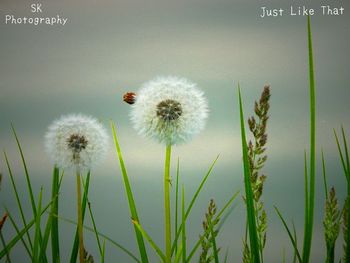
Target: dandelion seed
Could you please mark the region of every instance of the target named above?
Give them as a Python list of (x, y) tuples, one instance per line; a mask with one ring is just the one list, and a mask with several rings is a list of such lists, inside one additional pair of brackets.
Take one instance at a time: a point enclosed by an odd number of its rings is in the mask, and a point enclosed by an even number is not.
[(70, 114), (72, 115), (63, 116), (51, 124), (46, 135), (46, 149), (55, 165), (61, 168), (69, 168), (74, 167), (80, 169), (84, 168), (89, 169), (101, 159), (105, 154), (108, 148), (108, 136), (106, 131), (100, 123), (94, 118), (78, 114)]
[(203, 92), (199, 90), (195, 84), (183, 78), (173, 77), (159, 77), (144, 84), (136, 96), (133, 93), (134, 104), (132, 105), (131, 118), (135, 128), (142, 136), (153, 138), (167, 145), (179, 144), (186, 142), (195, 135), (199, 133), (204, 128), (208, 113), (208, 105), (206, 100), (203, 95)]

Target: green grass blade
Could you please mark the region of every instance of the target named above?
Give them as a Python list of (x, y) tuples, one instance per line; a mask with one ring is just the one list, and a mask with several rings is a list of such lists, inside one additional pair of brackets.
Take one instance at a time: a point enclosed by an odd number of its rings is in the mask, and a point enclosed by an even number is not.
[[(29, 231), (29, 230), (35, 223), (36, 218), (35, 218), (31, 220), (11, 241), (7, 243), (7, 245), (4, 249), (0, 251), (0, 260), (5, 256), (7, 252), (11, 250), (23, 236), (25, 233)], [(50, 202), (50, 203), (46, 205), (44, 209), (42, 210), (41, 215), (50, 207), (52, 202)]]
[(52, 263), (56, 263), (60, 261), (59, 239), (58, 219), (55, 217), (53, 217), (54, 214), (58, 214), (58, 208), (59, 180), (59, 169), (56, 167), (54, 167), (53, 175), (52, 188), (52, 197), (51, 195), (52, 201), (51, 212), (48, 220), (52, 219), (51, 220), (51, 236), (52, 258)]
[[(189, 206), (186, 211), (185, 218), (186, 221), (188, 217), (195, 202), (198, 197), (198, 196), (212, 171), (219, 157), (219, 155), (218, 155), (211, 165), (206, 174), (202, 180), (190, 202)], [(175, 236), (175, 238), (172, 245), (172, 255), (173, 255), (175, 248), (175, 244), (177, 244), (177, 242), (182, 230), (182, 225), (180, 225)]]
[[(4, 154), (5, 160), (8, 170), (10, 177), (10, 178), (15, 195), (16, 200), (20, 213), (23, 225), (26, 226), (27, 224), (24, 214), (21, 201), (18, 193), (16, 183), (15, 183), (12, 171), (6, 152), (4, 150)], [(29, 232), (27, 232), (26, 234), (31, 250), (33, 247), (33, 246), (31, 238)]]
[(154, 250), (155, 250), (159, 257), (161, 258), (162, 262), (164, 262), (166, 261), (166, 257), (163, 253), (162, 251), (156, 244), (148, 234), (143, 228), (136, 220), (132, 220), (133, 223), (146, 239)]
[(312, 237), (313, 233), (314, 213), (315, 191), (315, 184), (316, 162), (316, 107), (315, 84), (313, 58), (312, 35), (311, 30), (310, 19), (309, 15), (307, 21), (308, 36), (309, 70), (309, 79), (310, 83), (309, 87), (310, 99), (310, 167), (309, 171), (310, 175), (310, 188), (308, 216), (308, 227), (307, 235), (303, 247), (303, 262), (305, 263), (309, 262), (310, 255), (311, 251)]
[(347, 142), (344, 129), (343, 126), (341, 128), (343, 141), (345, 153), (345, 157), (347, 169), (348, 176), (349, 176), (350, 166), (350, 160), (348, 150)]
[(283, 224), (286, 230), (291, 241), (295, 251), (298, 259), (300, 263), (303, 262), (301, 258), (300, 254), (297, 247), (296, 241), (293, 237), (282, 215), (276, 206), (274, 206), (274, 208), (279, 217)]
[[(52, 248), (52, 262), (59, 262), (60, 257), (59, 248), (58, 224), (57, 218), (54, 215), (58, 214), (58, 200), (56, 203), (56, 199), (58, 199), (59, 191), (60, 187), (63, 177), (63, 171), (61, 176), (59, 176), (59, 169), (55, 167), (54, 168), (53, 172), (52, 193), (52, 198), (51, 200), (52, 204), (50, 214), (49, 214), (44, 233), (43, 240), (41, 246), (40, 260), (42, 260), (46, 255), (46, 251), (50, 234), (53, 231), (54, 231), (55, 238), (53, 238), (51, 246)], [(57, 229), (53, 230), (53, 225), (52, 224), (53, 220), (57, 222)], [(56, 242), (58, 243), (54, 245), (58, 247), (57, 248), (53, 249), (53, 243)], [(57, 231), (57, 235), (56, 237), (56, 233)]]
[(324, 185), (325, 195), (327, 201), (328, 199), (328, 188), (326, 174), (326, 170), (325, 161), (323, 149), (321, 150), (322, 166), (322, 170)]
[(187, 256), (186, 253), (186, 227), (185, 210), (185, 193), (184, 184), (182, 187), (181, 211), (182, 219), (182, 255), (183, 263), (187, 262), (186, 261)]
[[(174, 263), (179, 263), (182, 257), (181, 258), (182, 252), (182, 243), (180, 243), (179, 247), (176, 254), (175, 255)], [(184, 260), (183, 263), (185, 262)]]
[[(348, 208), (346, 212), (347, 212), (347, 217), (349, 222), (350, 214), (350, 168), (350, 162), (349, 158), (347, 142), (344, 129), (341, 127), (343, 142), (344, 146), (343, 144), (345, 154), (344, 171), (345, 175), (347, 179), (347, 200), (346, 198), (347, 203), (346, 207)], [(347, 233), (346, 234), (347, 239), (346, 240), (346, 244), (345, 249), (346, 247), (345, 255), (350, 255), (350, 229), (349, 225), (346, 229)]]
[[(121, 149), (117, 138), (116, 129), (114, 123), (111, 122), (111, 126), (116, 149), (119, 161), (122, 174), (126, 193), (128, 201), (130, 212), (132, 219), (133, 220), (137, 220), (135, 221), (140, 222), (138, 216), (136, 206), (133, 195), (126, 168), (124, 162), (122, 155)], [(134, 228), (140, 254), (142, 262), (148, 262), (148, 258), (145, 246), (144, 240), (142, 234), (139, 230), (135, 224), (134, 223)]]
[(212, 248), (213, 252), (214, 260), (215, 263), (219, 263), (218, 252), (217, 248), (215, 235), (213, 227), (211, 220), (208, 221), (209, 225), (209, 229), (211, 233), (211, 238)]
[[(141, 263), (141, 261), (131, 252), (123, 246), (118, 243), (106, 235), (102, 233), (98, 232), (98, 235), (108, 241), (113, 245), (120, 249), (128, 255), (135, 261), (139, 263)], [(57, 215), (54, 215), (61, 220), (71, 224), (73, 224), (77, 226), (77, 222), (74, 221)], [(83, 226), (84, 229), (93, 233), (96, 231), (92, 228), (87, 226)]]
[[(7, 208), (5, 208), (7, 214), (9, 219), (10, 219), (10, 221), (16, 231), (17, 235), (21, 234), (20, 233), (19, 227), (17, 225), (13, 218), (9, 212)], [(26, 251), (31, 259), (32, 259), (32, 255), (30, 249), (27, 244), (23, 238), (24, 237), (19, 238), (21, 239), (22, 243), (25, 248)]]
[(103, 243), (101, 257), (101, 263), (104, 263), (105, 261), (105, 243), (106, 243), (104, 239)]
[(340, 158), (341, 158), (341, 162), (343, 167), (345, 178), (346, 176), (346, 180), (349, 180), (348, 172), (345, 162), (343, 154), (339, 141), (338, 136), (334, 128), (334, 133), (335, 137), (338, 150)]
[[(221, 217), (227, 209), (229, 207), (230, 207), (232, 203), (235, 199), (239, 193), (239, 191), (237, 191), (229, 200), (219, 212), (214, 219), (214, 221)], [(199, 248), (202, 241), (204, 237), (209, 231), (209, 229), (208, 229), (196, 243), (193, 248), (190, 252), (188, 257), (187, 258), (186, 262), (191, 262), (192, 257), (193, 257), (197, 250)]]
[[(6, 243), (1, 230), (0, 231), (0, 236), (1, 242), (4, 248), (8, 247), (6, 245)], [(9, 250), (6, 254), (6, 261), (9, 263), (13, 262), (11, 260)]]
[(39, 195), (37, 212), (36, 212), (35, 227), (34, 248), (33, 246), (33, 261), (35, 262), (39, 262), (40, 238), (40, 227), (41, 211), (42, 195), (43, 189), (41, 188)]
[(99, 250), (100, 254), (101, 258), (102, 257), (103, 251), (103, 247), (102, 249), (101, 243), (99, 238), (97, 229), (94, 217), (92, 212), (91, 205), (91, 204), (88, 200), (88, 208), (91, 220), (92, 220), (93, 226), (94, 231), (95, 235)]
[(28, 169), (26, 163), (21, 145), (14, 127), (11, 123), (11, 127), (19, 150), (22, 162), (24, 168), (27, 185), (29, 195), (32, 207), (33, 214), (34, 218), (36, 215), (36, 206), (32, 188), (29, 174)]
[(293, 228), (293, 232), (295, 245), (294, 252), (293, 259), (293, 263), (296, 263), (297, 256), (298, 250), (296, 249), (295, 248), (299, 247), (298, 246), (297, 235), (295, 226), (294, 222), (292, 222)]
[(238, 84), (239, 105), (240, 111), (240, 121), (241, 131), (242, 147), (243, 157), (244, 171), (245, 193), (247, 211), (248, 223), (249, 235), (251, 252), (252, 258), (254, 263), (260, 263), (260, 255), (259, 248), (258, 235), (256, 225), (256, 219), (254, 205), (254, 199), (250, 179), (250, 170), (249, 165), (247, 145), (246, 138), (244, 123), (243, 109), (240, 88)]
[(308, 225), (309, 219), (309, 193), (308, 189), (309, 189), (308, 177), (307, 164), (307, 160), (306, 151), (304, 151), (304, 239), (303, 243), (304, 245), (307, 241), (306, 240), (308, 236), (308, 229), (309, 231)]
[[(82, 203), (82, 219), (84, 223), (84, 221), (86, 208), (87, 202), (87, 197), (89, 188), (90, 178), (90, 170), (87, 174), (86, 180), (84, 188), (84, 191)], [(72, 250), (71, 255), (70, 262), (72, 263), (76, 263), (79, 247), (79, 242), (78, 225), (75, 234), (75, 236)]]
[[(176, 176), (175, 193), (175, 214), (174, 233), (177, 233), (178, 225), (178, 202), (179, 196), (178, 198), (179, 186), (179, 159), (178, 157), (177, 163)], [(177, 242), (174, 243), (175, 249), (174, 247), (175, 255), (177, 252)]]

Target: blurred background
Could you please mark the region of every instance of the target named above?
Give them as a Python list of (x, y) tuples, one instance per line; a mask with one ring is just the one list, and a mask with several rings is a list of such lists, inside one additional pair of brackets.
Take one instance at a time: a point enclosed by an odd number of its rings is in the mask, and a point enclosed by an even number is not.
[[(31, 213), (21, 161), (10, 126), (12, 122), (21, 140), (36, 196), (43, 185), (46, 204), (50, 197), (52, 166), (44, 150), (43, 139), (48, 125), (59, 116), (69, 113), (82, 113), (95, 116), (109, 128), (109, 120), (113, 120), (117, 125), (120, 142), (130, 177), (141, 222), (157, 243), (163, 247), (163, 175), (164, 147), (153, 141), (139, 137), (132, 128), (129, 118), (130, 106), (122, 102), (122, 95), (128, 91), (137, 91), (143, 82), (162, 75), (173, 75), (185, 77), (196, 83), (205, 93), (209, 101), (210, 113), (206, 129), (188, 144), (174, 147), (172, 167), (175, 176), (176, 159), (180, 157), (180, 180), (184, 185), (188, 200), (192, 196), (213, 160), (220, 154), (219, 159), (189, 218), (188, 229), (189, 250), (203, 231), (201, 225), (210, 198), (214, 198), (219, 210), (237, 189), (244, 194), (237, 91), (237, 82), (241, 85), (246, 119), (253, 113), (254, 100), (258, 99), (265, 83), (271, 85), (271, 107), (268, 128), (268, 162), (263, 170), (267, 176), (263, 197), (268, 216), (267, 243), (265, 253), (265, 262), (281, 262), (284, 252), (289, 263), (292, 259), (292, 246), (282, 225), (273, 209), (277, 205), (289, 223), (295, 222), (300, 241), (303, 233), (303, 152), (308, 151), (309, 131), (308, 63), (307, 55), (306, 17), (293, 17), (259, 18), (260, 6), (289, 8), (291, 4), (320, 8), (321, 1), (264, 1), (222, 0), (160, 1), (64, 0), (58, 1), (42, 0), (43, 17), (59, 16), (69, 18), (66, 26), (5, 25), (5, 14), (30, 17), (30, 2), (22, 0), (1, 0), (0, 7), (1, 20), (0, 65), (0, 148), (8, 154), (29, 219)], [(333, 134), (333, 128), (338, 129), (342, 123), (349, 137), (350, 64), (348, 51), (350, 46), (348, 4), (343, 1), (329, 1), (331, 5), (341, 5), (346, 9), (343, 16), (323, 16), (319, 14), (312, 17), (317, 93), (317, 164), (315, 222), (312, 253), (312, 262), (321, 262), (325, 255), (325, 248), (322, 225), (324, 197), (320, 158), (321, 146), (325, 154), (329, 185), (335, 185), (342, 206), (346, 188)], [(116, 153), (111, 146), (107, 159), (93, 170), (90, 185), (90, 199), (98, 230), (138, 254)], [(245, 209), (240, 195), (235, 201), (235, 208), (219, 234), (218, 241), (222, 259), (228, 248), (229, 262), (241, 262), (245, 220)], [(62, 217), (75, 220), (75, 177), (67, 172), (62, 183), (59, 210)], [(4, 175), (0, 193), (0, 216), (6, 205), (20, 224), (20, 218), (4, 160), (3, 154), (0, 158), (0, 170)], [(62, 262), (68, 261), (72, 244), (74, 226), (60, 220), (60, 231)], [(106, 247), (107, 262), (132, 262), (124, 253), (107, 242)], [(98, 260), (99, 256), (94, 234), (85, 231), (86, 249)], [(11, 254), (14, 262), (25, 262), (29, 260), (22, 246), (18, 244)], [(7, 241), (15, 234), (7, 222), (2, 230)], [(151, 262), (159, 262), (150, 247)], [(341, 252), (341, 236), (338, 241), (337, 253)], [(86, 225), (92, 225), (88, 215)]]

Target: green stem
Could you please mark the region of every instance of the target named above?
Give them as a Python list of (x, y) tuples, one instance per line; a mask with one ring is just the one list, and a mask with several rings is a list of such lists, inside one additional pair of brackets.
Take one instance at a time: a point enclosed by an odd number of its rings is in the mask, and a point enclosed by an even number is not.
[(334, 245), (336, 244), (331, 244), (329, 247), (327, 244), (327, 254), (326, 263), (334, 263), (335, 257), (335, 249)]
[(79, 243), (79, 258), (80, 263), (84, 263), (84, 253), (83, 234), (83, 226), (82, 215), (81, 196), (81, 189), (80, 172), (78, 168), (77, 167), (76, 173), (77, 193), (77, 207), (78, 219), (78, 223)]
[(166, 259), (166, 263), (170, 263), (171, 261), (171, 224), (170, 203), (170, 173), (170, 169), (171, 149), (171, 145), (167, 145), (166, 148), (165, 166), (164, 175), (164, 197), (165, 219), (165, 237)]

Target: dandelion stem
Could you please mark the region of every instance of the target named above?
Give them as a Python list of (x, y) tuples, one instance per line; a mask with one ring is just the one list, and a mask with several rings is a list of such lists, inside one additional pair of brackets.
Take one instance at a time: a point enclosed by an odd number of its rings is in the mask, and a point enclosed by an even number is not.
[(167, 145), (166, 148), (165, 164), (164, 177), (164, 197), (165, 219), (165, 237), (166, 259), (165, 263), (170, 263), (171, 261), (171, 224), (170, 203), (170, 179), (170, 169), (171, 149), (171, 145)]
[(78, 223), (79, 243), (79, 261), (80, 263), (84, 263), (84, 253), (83, 234), (83, 227), (82, 214), (81, 195), (81, 186), (80, 175), (80, 171), (77, 167), (76, 171), (77, 189), (77, 207), (78, 219)]

